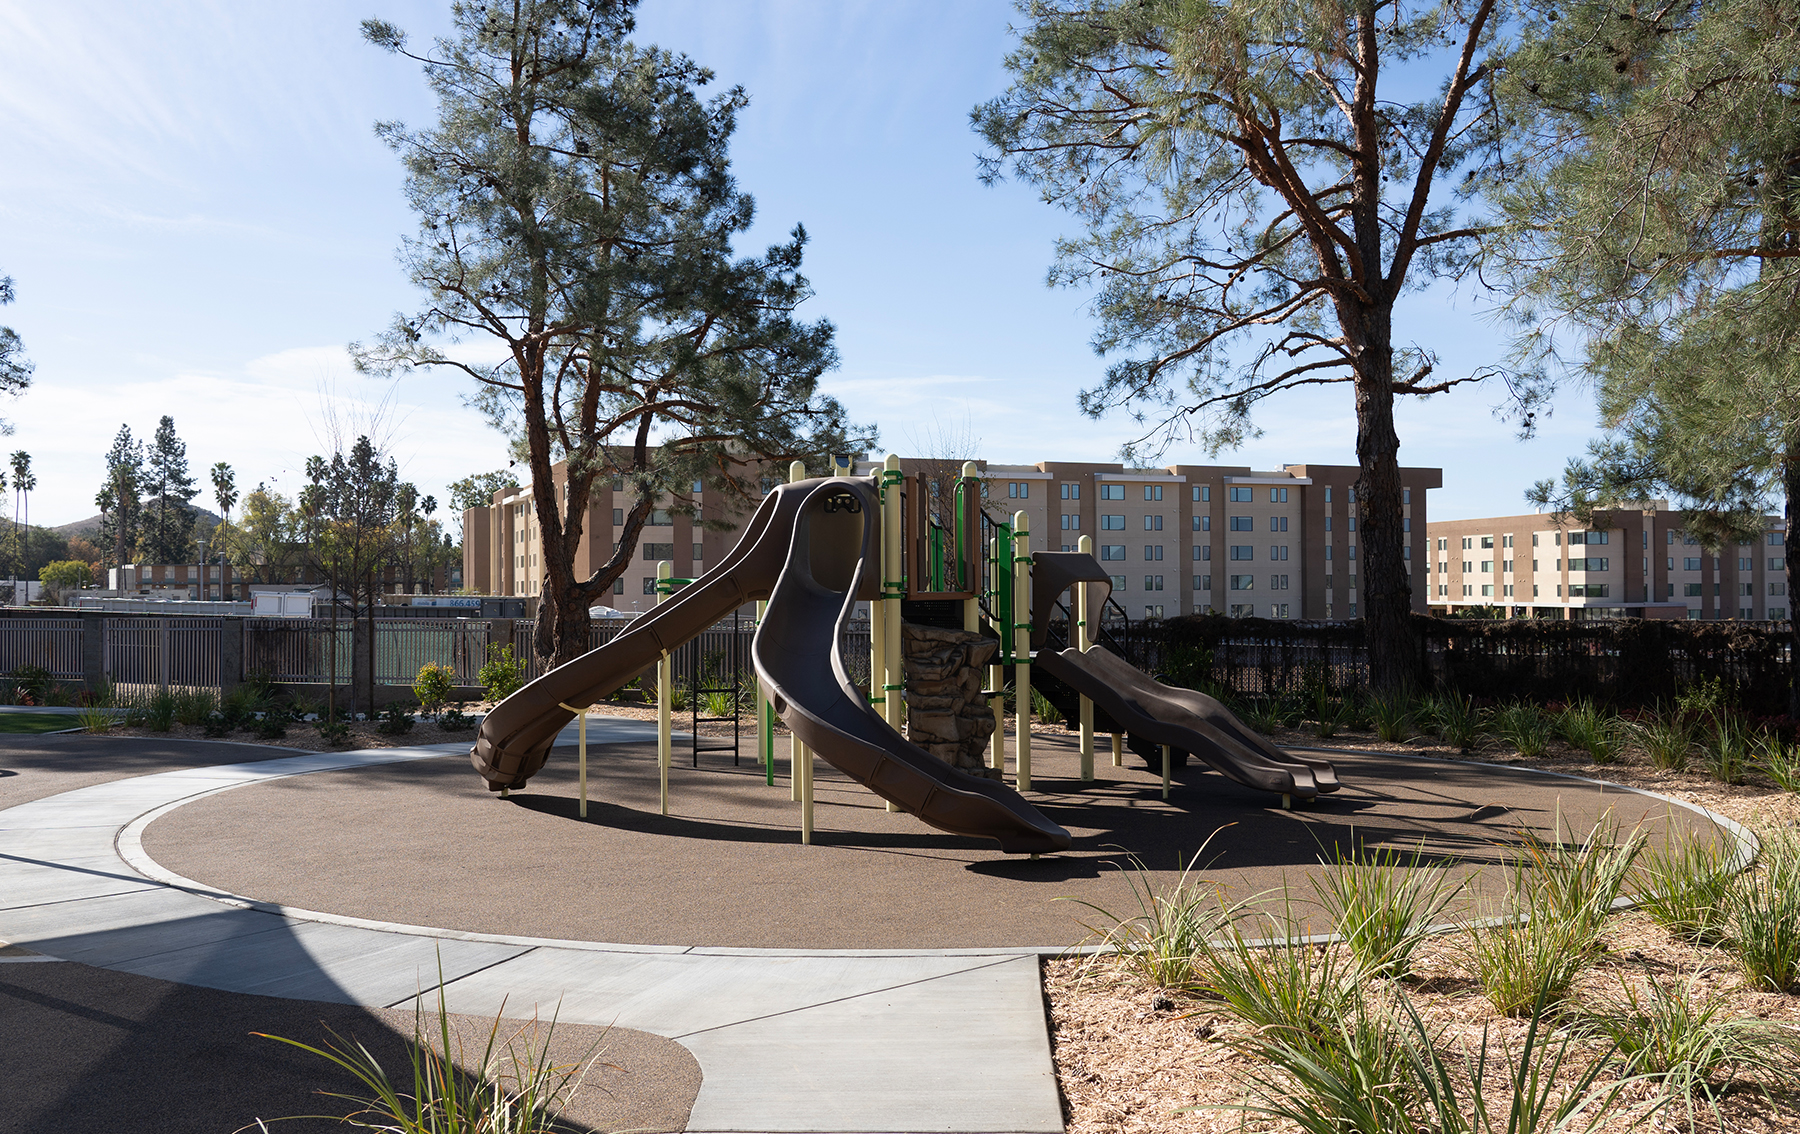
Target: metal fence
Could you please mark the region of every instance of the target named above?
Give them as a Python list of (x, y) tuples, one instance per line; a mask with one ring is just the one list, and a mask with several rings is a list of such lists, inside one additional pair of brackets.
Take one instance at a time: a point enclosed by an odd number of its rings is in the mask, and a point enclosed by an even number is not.
[(42, 666), (57, 680), (80, 680), (83, 676), (81, 653), (82, 621), (78, 618), (16, 618), (0, 623), (0, 672), (9, 673), (24, 665)]
[(102, 672), (111, 684), (124, 690), (174, 687), (219, 689), (221, 682), (221, 636), (225, 621), (217, 618), (119, 617), (102, 619)]

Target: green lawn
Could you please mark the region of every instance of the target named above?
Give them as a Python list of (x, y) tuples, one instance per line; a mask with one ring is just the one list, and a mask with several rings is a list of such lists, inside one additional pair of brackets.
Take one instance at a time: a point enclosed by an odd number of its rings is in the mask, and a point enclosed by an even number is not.
[(76, 716), (64, 714), (36, 713), (0, 713), (0, 734), (34, 734), (51, 732), (79, 727), (82, 721)]

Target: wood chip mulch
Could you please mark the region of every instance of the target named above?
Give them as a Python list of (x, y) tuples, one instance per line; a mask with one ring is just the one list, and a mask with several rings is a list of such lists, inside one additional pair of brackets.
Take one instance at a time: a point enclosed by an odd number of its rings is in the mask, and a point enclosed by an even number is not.
[[(1250, 1064), (1231, 1045), (1245, 1030), (1219, 1003), (1156, 987), (1113, 957), (1048, 959), (1043, 966), (1054, 1056), (1070, 1134), (1143, 1134), (1292, 1129), (1244, 1110)], [(1633, 752), (1604, 767), (1560, 744), (1536, 760), (1494, 746), (1463, 753), (1424, 739), (1391, 745), (1362, 734), (1324, 738), (1292, 729), (1271, 738), (1282, 747), (1329, 747), (1398, 752), (1519, 766), (1584, 776), (1648, 790), (1713, 810), (1757, 830), (1800, 824), (1800, 799), (1752, 776), (1744, 785), (1721, 785), (1697, 773), (1658, 771)], [(1680, 942), (1645, 915), (1626, 912), (1610, 919), (1600, 958), (1579, 979), (1572, 1002), (1576, 1007), (1618, 998), (1623, 982), (1642, 990), (1648, 979), (1691, 981), (1695, 995), (1722, 994), (1730, 1015), (1751, 1016), (1800, 1029), (1800, 997), (1749, 988), (1729, 954)], [(1418, 975), (1403, 988), (1429, 1027), (1444, 1029), (1445, 1043), (1459, 1065), (1479, 1046), (1485, 1028), (1492, 1044), (1519, 1046), (1526, 1024), (1494, 1013), (1464, 956), (1462, 936), (1450, 935), (1431, 941), (1417, 956)], [(1723, 1131), (1747, 1134), (1800, 1134), (1800, 1094), (1765, 1096), (1746, 1084), (1735, 1084), (1721, 1098), (1716, 1116), (1706, 1105), (1669, 1107), (1646, 1124), (1624, 1105), (1598, 1128), (1613, 1134), (1639, 1129)], [(1391, 988), (1370, 988), (1375, 995), (1391, 995)], [(1642, 1100), (1646, 1089), (1627, 1097)], [(1589, 1045), (1596, 1056), (1605, 1045)]]

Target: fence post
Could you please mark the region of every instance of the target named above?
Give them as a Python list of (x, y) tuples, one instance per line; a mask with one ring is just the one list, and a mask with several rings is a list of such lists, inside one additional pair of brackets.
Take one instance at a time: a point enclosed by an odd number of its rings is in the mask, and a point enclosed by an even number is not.
[(82, 613), (80, 647), (81, 665), (84, 683), (90, 692), (99, 692), (106, 682), (104, 659), (104, 634), (103, 613), (96, 611)]
[(241, 682), (243, 675), (243, 650), (245, 630), (244, 619), (236, 616), (224, 616), (221, 622), (219, 642), (219, 692), (221, 700), (232, 692)]

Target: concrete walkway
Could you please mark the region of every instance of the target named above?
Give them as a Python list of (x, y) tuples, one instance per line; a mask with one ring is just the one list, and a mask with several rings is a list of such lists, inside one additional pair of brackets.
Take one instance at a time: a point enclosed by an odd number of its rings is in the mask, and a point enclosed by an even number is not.
[[(630, 1027), (676, 1039), (694, 1054), (705, 1076), (688, 1125), (691, 1131), (1048, 1132), (1063, 1130), (1035, 954), (1013, 950), (852, 952), (630, 946), (455, 932), (379, 923), (277, 907), (177, 878), (144, 856), (138, 835), (156, 817), (195, 799), (272, 778), (442, 756), (464, 744), (291, 756), (286, 758), (169, 772), (94, 785), (0, 811), (0, 939), (52, 957), (228, 991), (385, 1007), (406, 1005), (442, 980), (450, 1010), (479, 1015), (558, 1015), (563, 1021)], [(589, 721), (589, 744), (643, 739), (653, 725), (615, 719)]]

